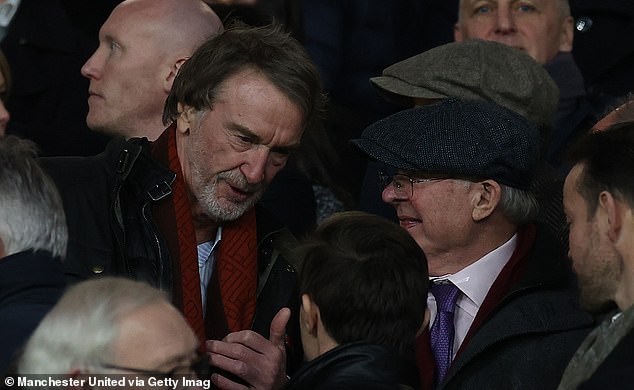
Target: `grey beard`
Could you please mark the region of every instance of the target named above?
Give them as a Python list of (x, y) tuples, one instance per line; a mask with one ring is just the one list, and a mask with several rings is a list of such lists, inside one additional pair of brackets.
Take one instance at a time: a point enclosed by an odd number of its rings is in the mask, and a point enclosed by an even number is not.
[[(263, 183), (255, 185), (248, 185), (243, 175), (237, 170), (233, 170), (219, 173), (216, 182), (204, 186), (199, 202), (204, 206), (205, 211), (208, 216), (217, 222), (220, 223), (236, 220), (253, 207), (262, 196), (266, 187)], [(242, 190), (253, 192), (253, 194), (246, 202), (235, 203), (227, 199), (220, 200), (217, 195), (218, 182), (221, 180), (226, 180)]]

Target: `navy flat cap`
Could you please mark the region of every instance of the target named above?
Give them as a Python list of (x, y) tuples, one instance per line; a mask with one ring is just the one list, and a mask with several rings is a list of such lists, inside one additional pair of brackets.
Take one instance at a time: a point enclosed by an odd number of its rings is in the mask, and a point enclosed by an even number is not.
[(539, 133), (537, 127), (515, 112), (491, 102), (450, 98), (435, 104), (401, 111), (372, 124), (365, 129), (360, 138), (351, 141), (370, 157), (401, 170), (426, 172), (494, 180), (500, 183), (519, 189), (529, 189), (539, 159)]

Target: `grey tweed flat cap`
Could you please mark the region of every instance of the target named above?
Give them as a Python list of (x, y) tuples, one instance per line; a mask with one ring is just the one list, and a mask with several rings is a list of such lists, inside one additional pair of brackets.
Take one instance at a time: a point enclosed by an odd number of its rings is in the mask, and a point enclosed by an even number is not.
[(388, 100), (399, 103), (412, 98), (441, 99), (451, 97), (492, 101), (520, 114), (539, 126), (550, 126), (559, 101), (559, 91), (557, 86), (544, 68), (524, 52), (500, 43), (481, 40), (470, 40), (462, 42), (455, 42), (439, 46), (394, 64), (383, 70), (382, 76), (371, 78), (372, 82)]
[(401, 170), (472, 177), (495, 180), (500, 183), (519, 189), (529, 189), (538, 162), (539, 146), (539, 134), (536, 126), (520, 115), (494, 103), (474, 100), (462, 100), (451, 98), (434, 104), (401, 111), (372, 124), (365, 129), (360, 138), (351, 141), (372, 158)]

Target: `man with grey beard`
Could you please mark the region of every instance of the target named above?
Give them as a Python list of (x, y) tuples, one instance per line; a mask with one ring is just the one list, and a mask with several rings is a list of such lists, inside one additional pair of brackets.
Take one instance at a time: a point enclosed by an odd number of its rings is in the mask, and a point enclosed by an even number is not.
[[(299, 306), (294, 269), (280, 256), (280, 242), (286, 230), (255, 205), (273, 177), (283, 168), (291, 151), (299, 146), (303, 130), (310, 125), (324, 103), (317, 71), (300, 44), (276, 27), (254, 28), (235, 26), (206, 41), (179, 69), (165, 104), (163, 122), (167, 127), (153, 143), (144, 138), (114, 139), (102, 155), (85, 158), (51, 158), (43, 161), (61, 191), (67, 213), (70, 241), (65, 269), (70, 281), (106, 274), (122, 275), (145, 281), (167, 292), (211, 355), (209, 360), (215, 371), (212, 380), (218, 388), (227, 389), (243, 386), (258, 389), (279, 389), (287, 382), (287, 376), (301, 361), (301, 351), (293, 348), (299, 346), (298, 320), (289, 320)], [(103, 103), (98, 93), (91, 97), (91, 109)]]

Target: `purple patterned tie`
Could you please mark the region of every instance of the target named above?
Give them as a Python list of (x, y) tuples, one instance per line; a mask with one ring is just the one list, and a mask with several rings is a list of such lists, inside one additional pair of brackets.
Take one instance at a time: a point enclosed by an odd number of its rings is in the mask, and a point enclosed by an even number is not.
[(449, 282), (441, 284), (432, 283), (431, 292), (435, 297), (437, 305), (437, 314), (434, 322), (431, 328), (431, 346), (437, 368), (437, 383), (441, 383), (445, 376), (451, 364), (452, 356), (454, 333), (454, 310), (459, 290), (456, 286)]

